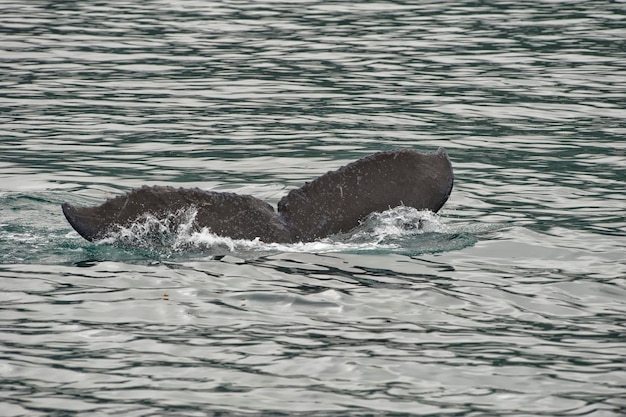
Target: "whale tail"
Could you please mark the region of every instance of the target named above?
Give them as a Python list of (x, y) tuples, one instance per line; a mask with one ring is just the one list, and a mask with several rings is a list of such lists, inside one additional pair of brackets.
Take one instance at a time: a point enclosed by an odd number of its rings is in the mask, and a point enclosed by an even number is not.
[(444, 148), (439, 148), (436, 153), (425, 154), (407, 149), (376, 153), (325, 174), (297, 189), (291, 191), (278, 202), (278, 213), (268, 204), (252, 196), (190, 189), (157, 186), (137, 188), (124, 195), (107, 200), (102, 205), (93, 207), (76, 207), (64, 202), (61, 208), (70, 225), (84, 238), (91, 241), (98, 240), (149, 215), (159, 219), (167, 218), (178, 212), (191, 208), (197, 210), (194, 225), (198, 228), (208, 228), (212, 233), (237, 239), (259, 239), (265, 242), (287, 242), (310, 241), (341, 232), (346, 232), (357, 226), (370, 213), (379, 212), (401, 205), (437, 212), (446, 202), (452, 190), (454, 180), (451, 162)]
[(64, 215), (72, 227), (84, 238), (90, 241), (98, 240), (105, 237), (107, 230), (107, 224), (95, 215), (95, 211), (93, 208), (83, 207), (77, 207), (73, 206), (68, 203), (63, 203), (61, 207)]
[(407, 149), (376, 153), (349, 164), (335, 171), (331, 171), (295, 190), (290, 191), (278, 204), (278, 211), (289, 225), (294, 241), (309, 241), (340, 232), (346, 232), (355, 227), (368, 215), (373, 212), (380, 212), (401, 205), (437, 212), (447, 200), (452, 190), (454, 180), (451, 162), (444, 148), (439, 148), (436, 153), (424, 154), (413, 150)]
[(150, 216), (158, 220), (164, 220), (175, 231), (177, 225), (177, 217), (186, 210), (192, 209), (196, 211), (194, 225), (196, 229), (206, 228), (219, 235), (239, 239), (252, 240), (260, 236), (268, 241), (287, 242), (291, 240), (290, 234), (281, 217), (277, 215), (272, 206), (252, 196), (232, 193), (204, 191), (197, 188), (189, 189), (160, 186), (149, 187), (145, 186), (108, 200), (100, 206), (90, 207), (76, 207), (64, 202), (62, 206), (63, 212), (69, 223), (81, 236), (90, 241), (100, 240), (123, 228), (128, 228), (134, 223)]

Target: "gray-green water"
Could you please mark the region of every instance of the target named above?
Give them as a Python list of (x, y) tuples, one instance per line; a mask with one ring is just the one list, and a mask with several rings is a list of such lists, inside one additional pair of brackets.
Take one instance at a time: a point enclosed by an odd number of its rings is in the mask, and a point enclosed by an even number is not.
[[(227, 415), (622, 416), (626, 414), (626, 42), (626, 3), (615, 1), (374, 2), (36, 1), (0, 1), (0, 415)], [(289, 189), (373, 151), (404, 147), (430, 151), (445, 145), (454, 163), (456, 186), (440, 217), (427, 217), (425, 232), (398, 231), (392, 225), (424, 214), (391, 212), (351, 235), (305, 245), (269, 245), (219, 240), (209, 235), (185, 236), (184, 248), (135, 248), (85, 242), (72, 230), (61, 214), (60, 203), (93, 204), (143, 184), (166, 184), (253, 194), (275, 204)]]

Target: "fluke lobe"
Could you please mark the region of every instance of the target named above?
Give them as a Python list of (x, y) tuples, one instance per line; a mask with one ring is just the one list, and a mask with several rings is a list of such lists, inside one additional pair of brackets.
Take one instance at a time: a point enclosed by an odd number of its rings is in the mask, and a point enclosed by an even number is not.
[(425, 154), (409, 149), (404, 149), (375, 153), (321, 176), (299, 188), (291, 191), (278, 202), (278, 212), (270, 205), (250, 195), (163, 186), (142, 187), (106, 201), (102, 205), (93, 207), (76, 207), (64, 202), (62, 206), (63, 213), (71, 225), (81, 236), (90, 241), (99, 240), (150, 215), (158, 219), (170, 219), (170, 228), (176, 230), (176, 213), (190, 209), (197, 210), (193, 225), (197, 229), (205, 228), (218, 235), (235, 239), (260, 240), (266, 242), (306, 242), (353, 229), (371, 212), (380, 212), (401, 205), (437, 212), (447, 200), (452, 190), (454, 180), (451, 162), (444, 148), (440, 148), (434, 153)]

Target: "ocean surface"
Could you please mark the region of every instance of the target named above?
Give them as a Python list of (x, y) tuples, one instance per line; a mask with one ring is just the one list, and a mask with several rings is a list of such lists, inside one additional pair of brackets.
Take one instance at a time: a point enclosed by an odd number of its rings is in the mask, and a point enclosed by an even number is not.
[[(626, 409), (626, 3), (622, 1), (296, 1), (0, 1), (0, 416), (231, 416), (625, 416)], [(376, 214), (350, 233), (304, 244), (268, 244), (257, 241), (237, 241), (203, 232), (178, 234), (166, 246), (145, 245), (139, 232), (127, 241), (86, 242), (68, 225), (60, 204), (93, 205), (142, 185), (167, 185), (251, 194), (275, 205), (283, 195), (320, 175), (376, 151), (406, 148), (429, 152), (445, 146), (455, 169), (455, 189), (438, 215), (402, 208)]]

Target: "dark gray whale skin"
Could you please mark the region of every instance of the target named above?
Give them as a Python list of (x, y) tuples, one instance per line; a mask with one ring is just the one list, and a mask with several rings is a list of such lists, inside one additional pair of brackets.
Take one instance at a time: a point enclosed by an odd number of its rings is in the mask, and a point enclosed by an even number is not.
[(409, 149), (403, 149), (376, 153), (325, 174), (297, 189), (291, 191), (278, 202), (278, 213), (268, 204), (252, 196), (246, 195), (162, 186), (142, 187), (106, 201), (102, 205), (93, 207), (76, 207), (64, 202), (62, 206), (63, 213), (71, 225), (81, 236), (90, 241), (102, 240), (122, 227), (127, 227), (149, 214), (159, 219), (165, 219), (182, 210), (192, 208), (198, 211), (193, 223), (196, 229), (206, 228), (218, 235), (232, 238), (286, 243), (311, 241), (353, 229), (370, 213), (379, 212), (401, 205), (437, 212), (446, 202), (452, 190), (454, 179), (451, 162), (444, 148), (440, 148), (434, 153), (425, 154)]

